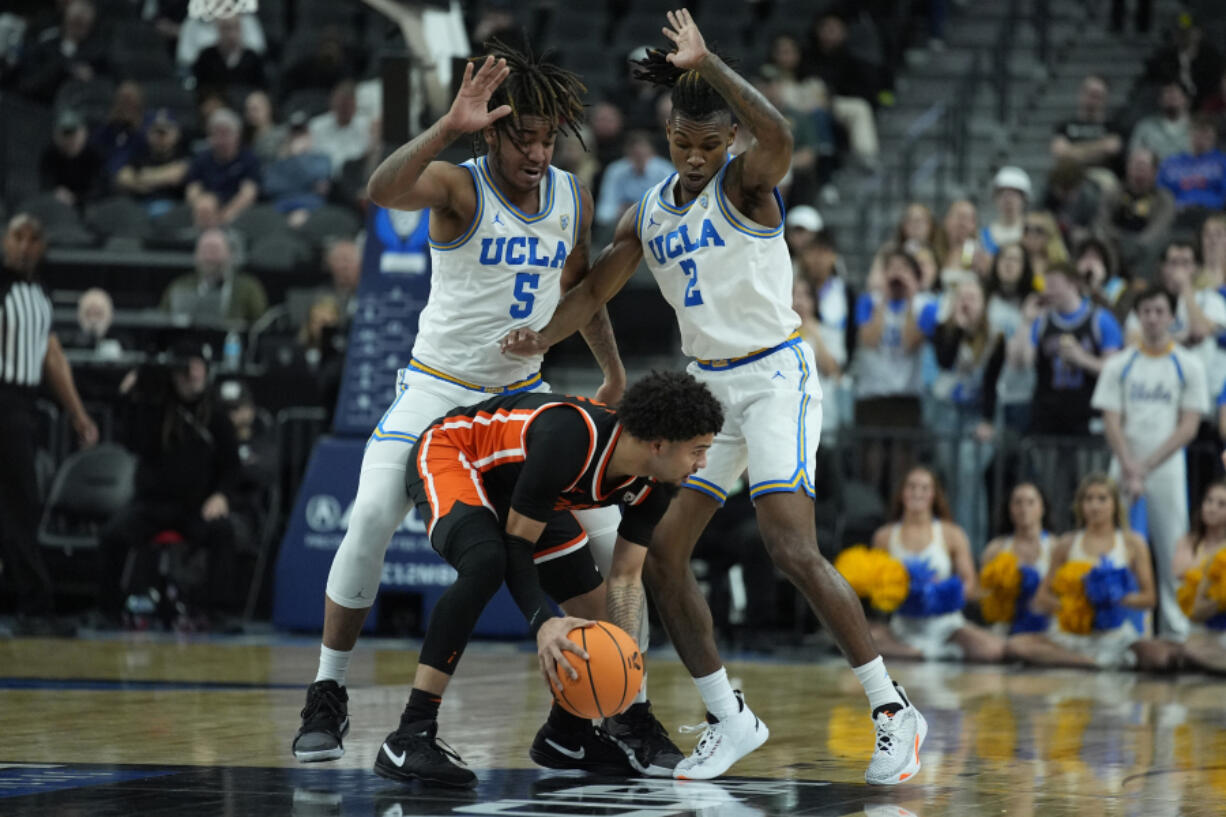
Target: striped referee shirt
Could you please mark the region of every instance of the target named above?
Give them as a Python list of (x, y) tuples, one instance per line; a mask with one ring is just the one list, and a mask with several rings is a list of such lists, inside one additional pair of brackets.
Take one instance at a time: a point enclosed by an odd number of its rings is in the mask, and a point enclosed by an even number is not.
[(34, 389), (42, 383), (43, 366), (52, 324), (52, 304), (40, 282), (25, 279), (6, 268), (0, 270), (0, 300), (3, 306), (0, 310), (0, 389)]

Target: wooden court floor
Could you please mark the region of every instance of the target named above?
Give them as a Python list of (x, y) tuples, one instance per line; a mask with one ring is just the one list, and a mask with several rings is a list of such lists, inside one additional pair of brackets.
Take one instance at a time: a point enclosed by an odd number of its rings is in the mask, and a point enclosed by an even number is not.
[[(349, 675), (351, 729), (342, 760), (301, 767), (288, 753), (306, 683), (313, 678), (318, 648), (311, 640), (249, 637), (181, 641), (135, 636), (67, 641), (22, 639), (0, 640), (0, 815), (342, 815), (475, 814), (663, 817), (670, 814), (739, 815), (954, 815), (1186, 817), (1226, 814), (1226, 683), (1204, 676), (1159, 677), (897, 663), (891, 670), (930, 720), (922, 771), (914, 783), (887, 789), (868, 788), (861, 780), (873, 737), (862, 693), (843, 663), (826, 657), (815, 661), (729, 660), (729, 671), (772, 733), (769, 743), (732, 769), (735, 776), (714, 784), (599, 779), (535, 769), (526, 751), (549, 703), (532, 654), (509, 645), (475, 645), (466, 656), (442, 708), (441, 732), (482, 778), (477, 791), (460, 794), (388, 783), (369, 771), (383, 736), (397, 724), (417, 653), (395, 641), (364, 642)], [(701, 702), (682, 666), (672, 657), (650, 659), (649, 687), (655, 711), (686, 751), (693, 743), (675, 727), (702, 720)]]

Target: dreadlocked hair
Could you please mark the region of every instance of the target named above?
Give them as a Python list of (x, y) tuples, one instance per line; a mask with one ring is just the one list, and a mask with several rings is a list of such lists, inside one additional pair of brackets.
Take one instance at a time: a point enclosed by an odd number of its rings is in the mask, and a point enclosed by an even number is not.
[(668, 61), (666, 52), (655, 48), (647, 50), (646, 58), (631, 61), (635, 66), (634, 77), (671, 90), (671, 99), (674, 111), (692, 119), (700, 120), (716, 114), (727, 113), (731, 116), (731, 108), (721, 95), (696, 70), (680, 68)]
[(494, 123), (495, 128), (507, 134), (512, 127), (519, 130), (522, 116), (539, 116), (577, 138), (586, 151), (580, 128), (585, 118), (583, 96), (587, 89), (577, 74), (543, 60), (550, 54), (536, 55), (525, 41), (522, 52), (495, 37), (485, 43), (486, 52), (497, 60), (504, 59), (511, 70), (505, 81), (493, 92), (489, 104), (491, 110), (505, 104), (511, 107), (511, 114)]

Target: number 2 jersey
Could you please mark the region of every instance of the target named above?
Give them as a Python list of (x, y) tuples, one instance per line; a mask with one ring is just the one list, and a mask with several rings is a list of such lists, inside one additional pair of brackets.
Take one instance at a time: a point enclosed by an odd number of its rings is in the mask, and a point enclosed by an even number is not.
[(560, 298), (560, 277), (566, 260), (577, 242), (582, 212), (578, 184), (571, 174), (549, 166), (539, 185), (539, 212), (529, 215), (516, 208), (495, 184), (486, 156), (460, 164), (471, 174), (476, 193), (476, 211), (472, 222), (462, 234), (448, 244), (430, 240), (432, 271), (430, 297), (421, 315), (412, 357), (423, 365), (483, 386), (501, 386), (526, 379), (540, 370), (541, 356), (511, 357), (500, 352), (499, 341), (512, 330), (525, 327), (539, 330), (549, 322)]
[(627, 540), (645, 546), (677, 489), (648, 477), (631, 476), (612, 481), (605, 477), (613, 452), (623, 432), (615, 411), (581, 397), (524, 392), (495, 397), (472, 406), (457, 408), (426, 426), (413, 449), (405, 484), (432, 536), (435, 524), (458, 504), (487, 508), (504, 522), (511, 509), (530, 519), (546, 522), (557, 512), (620, 505), (624, 513), (617, 533)]
[[(695, 199), (678, 207), (674, 202), (675, 173), (649, 191), (640, 199), (635, 227), (644, 249), (644, 258), (663, 295), (676, 312), (685, 355), (700, 359), (729, 359), (781, 344), (800, 326), (800, 318), (792, 308), (792, 265), (783, 235), (782, 219), (777, 227), (765, 227), (750, 220), (734, 207), (724, 192), (723, 183), (730, 161), (713, 177)], [(782, 217), (784, 207), (777, 191), (773, 191)]]

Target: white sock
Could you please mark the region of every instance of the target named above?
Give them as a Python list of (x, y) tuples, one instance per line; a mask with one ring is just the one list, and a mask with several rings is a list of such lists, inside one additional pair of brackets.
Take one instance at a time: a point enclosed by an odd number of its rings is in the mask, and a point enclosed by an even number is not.
[(885, 666), (883, 659), (880, 655), (871, 661), (861, 666), (852, 669), (864, 689), (869, 699), (870, 707), (873, 711), (881, 706), (891, 704), (903, 705), (902, 699), (895, 687), (891, 678)]
[(641, 687), (633, 702), (636, 703), (644, 703), (648, 701), (647, 688), (647, 674), (644, 673)]
[(728, 680), (725, 667), (721, 667), (718, 671), (702, 677), (693, 679), (703, 699), (707, 709), (712, 715), (721, 720), (736, 714), (739, 708), (734, 692)]
[(339, 686), (345, 686), (348, 667), (352, 651), (341, 651), (331, 649), (321, 644), (319, 667), (315, 681), (334, 680)]

